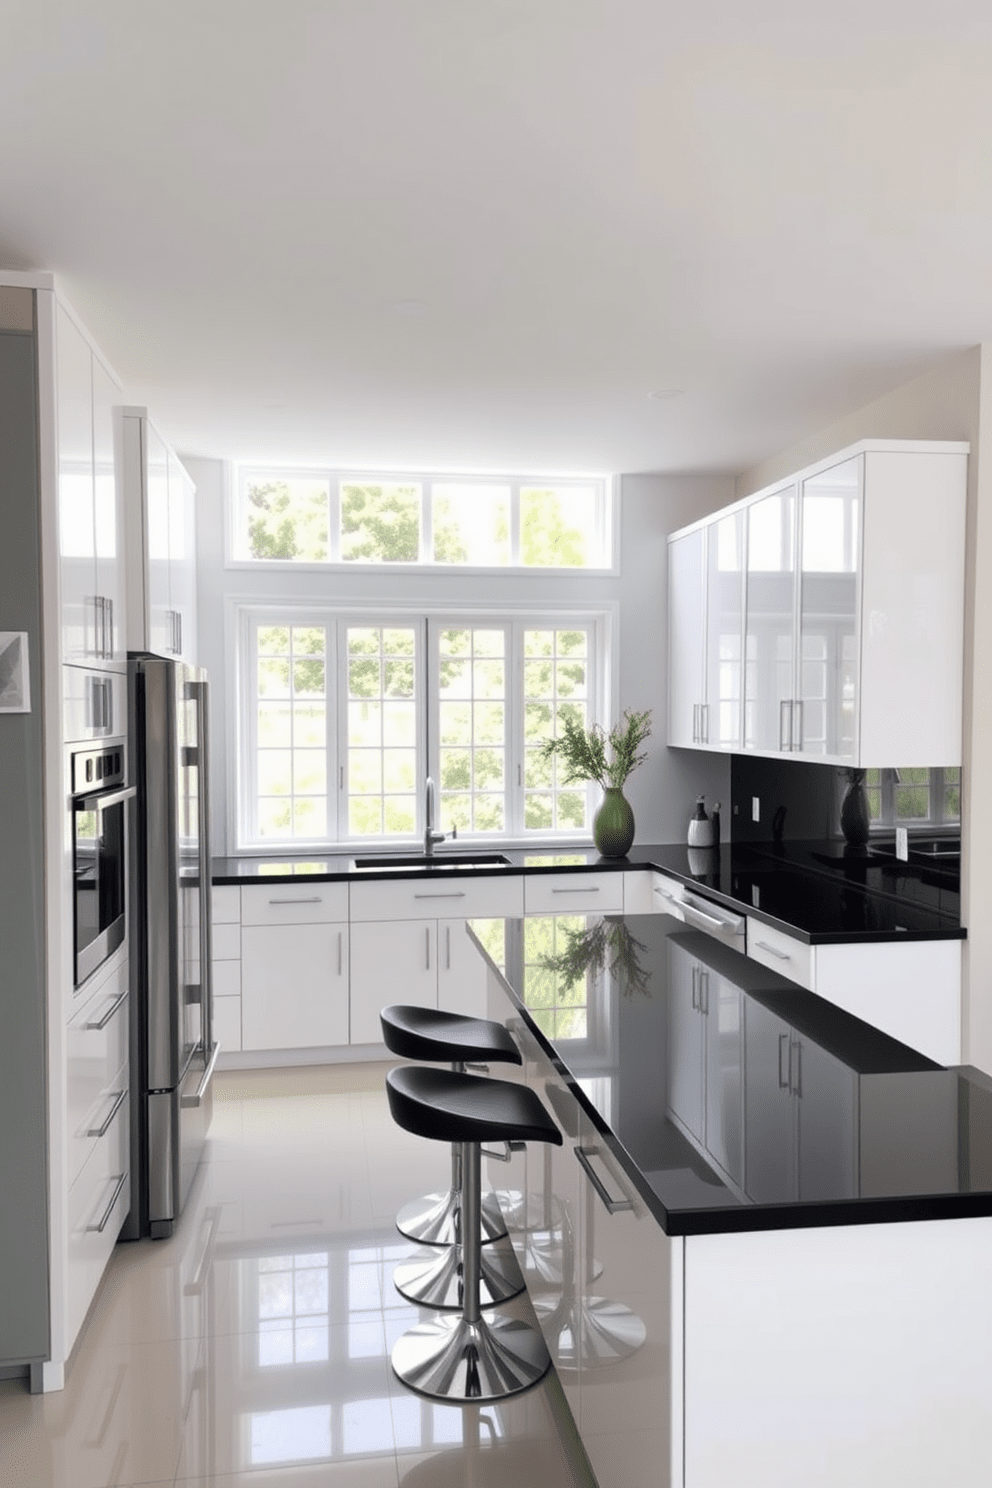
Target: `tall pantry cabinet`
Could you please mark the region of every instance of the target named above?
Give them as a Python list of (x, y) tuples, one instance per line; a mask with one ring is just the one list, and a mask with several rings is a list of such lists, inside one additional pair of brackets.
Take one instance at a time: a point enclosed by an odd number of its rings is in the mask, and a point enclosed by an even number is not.
[(125, 589), (122, 513), (115, 458), (121, 388), (49, 274), (0, 272), (0, 477), (5, 530), (0, 555), (0, 789), (3, 850), (0, 856), (0, 996), (4, 1034), (0, 1042), (0, 1175), (5, 1199), (0, 1209), (0, 1376), (25, 1372), (33, 1390), (61, 1388), (67, 1362), (129, 1205), (128, 1185), (114, 1181), (114, 1199), (106, 1216), (96, 1130), (105, 1102), (99, 1090), (88, 1092), (87, 1051), (79, 1056), (79, 1033), (100, 1022), (97, 1013), (112, 1000), (117, 1034), (126, 1025), (127, 1001), (108, 986), (127, 986), (127, 940), (77, 989), (74, 985), (70, 744), (126, 733)]

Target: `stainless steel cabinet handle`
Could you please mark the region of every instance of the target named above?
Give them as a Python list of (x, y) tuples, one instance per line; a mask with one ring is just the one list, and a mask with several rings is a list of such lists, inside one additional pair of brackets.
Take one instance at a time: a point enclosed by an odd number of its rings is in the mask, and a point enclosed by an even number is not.
[(802, 699), (795, 702), (794, 707), (798, 714), (798, 723), (797, 738), (793, 739), (792, 746), (793, 750), (801, 752), (803, 749), (804, 740), (803, 705)]
[(465, 891), (458, 891), (449, 893), (441, 892), (432, 893), (430, 892), (416, 893), (413, 895), (414, 899), (458, 899), (466, 897)]
[(790, 955), (764, 941), (756, 940), (754, 943), (755, 947), (764, 950), (778, 959), (788, 961), (792, 959)]
[(425, 970), (430, 970), (430, 926), (425, 927)]
[(76, 809), (85, 811), (96, 810), (118, 804), (134, 797), (137, 792), (137, 787), (125, 787), (119, 790), (108, 792), (96, 793), (76, 799), (75, 804)]
[(708, 1016), (709, 1010), (709, 971), (704, 967), (700, 967), (699, 982), (699, 1010), (703, 1016)]
[[(789, 1090), (798, 1098), (802, 1099), (801, 1043), (797, 1038), (790, 1042), (789, 1055)], [(793, 1050), (795, 1054), (795, 1074), (793, 1078)]]
[(99, 1031), (106, 1027), (127, 1000), (129, 991), (125, 990), (119, 994), (107, 1010), (99, 1020), (88, 1022), (84, 1025), (87, 1031)]
[(108, 599), (108, 650), (107, 652), (108, 658), (112, 659), (114, 655), (114, 606), (113, 599)]
[(709, 703), (701, 704), (701, 737), (700, 742), (709, 743), (709, 719), (710, 707)]
[(343, 932), (339, 930), (338, 937), (338, 954), (337, 973), (339, 977), (343, 974)]
[(785, 1062), (785, 1072), (783, 1076), (783, 1055), (790, 1037), (789, 1033), (783, 1033), (778, 1036), (778, 1084), (780, 1089), (790, 1089), (790, 1079), (788, 1061)]
[(553, 888), (552, 893), (556, 895), (563, 894), (568, 894), (585, 893), (596, 894), (600, 892), (600, 887), (595, 886), (589, 887), (561, 888)]
[(784, 728), (784, 710), (789, 705), (787, 700), (782, 699), (779, 705), (779, 741), (778, 746), (780, 751), (785, 751), (789, 746), (785, 743)]
[(624, 1198), (614, 1198), (608, 1191), (591, 1166), (591, 1158), (596, 1154), (577, 1145), (574, 1150), (576, 1158), (588, 1177), (594, 1189), (607, 1211), (611, 1215), (634, 1208), (633, 1200)]
[(450, 971), (451, 967), (451, 931), (450, 926), (445, 926), (446, 936), (446, 970)]
[(122, 1190), (127, 1180), (128, 1175), (126, 1171), (117, 1177), (114, 1189), (108, 1206), (98, 1224), (87, 1227), (90, 1232), (102, 1233), (108, 1222)]
[(112, 1123), (118, 1111), (126, 1098), (128, 1092), (126, 1088), (123, 1090), (115, 1093), (115, 1098), (108, 1114), (100, 1126), (87, 1130), (87, 1136), (100, 1138), (104, 1136)]
[(267, 902), (272, 906), (283, 905), (306, 904), (319, 904), (323, 902), (321, 895), (312, 897), (277, 899), (271, 899)]
[(698, 963), (693, 963), (691, 968), (692, 976), (691, 1005), (693, 1010), (698, 1010), (698, 976), (699, 968)]
[(211, 1047), (210, 1057), (194, 1095), (182, 1098), (180, 1103), (183, 1108), (195, 1108), (201, 1105), (213, 1076), (220, 1050), (219, 1042), (214, 1042)]
[(177, 653), (182, 653), (183, 647), (183, 616), (181, 611), (177, 611), (178, 633)]

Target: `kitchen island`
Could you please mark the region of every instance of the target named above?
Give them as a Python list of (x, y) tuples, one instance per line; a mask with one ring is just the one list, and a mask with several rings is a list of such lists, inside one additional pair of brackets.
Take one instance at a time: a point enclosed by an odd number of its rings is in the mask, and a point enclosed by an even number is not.
[[(564, 1130), (563, 1149), (520, 1153), (493, 1180), (520, 1196), (507, 1218), (529, 1289), (600, 1488), (717, 1488), (986, 1483), (992, 1444), (992, 1293), (987, 1278), (992, 1232), (992, 1082), (972, 1068), (943, 1068), (783, 978), (666, 915), (616, 917), (538, 916), (504, 923), (502, 966), (487, 957), (490, 1013), (511, 1025), (526, 1057), (521, 1076), (537, 1090)], [(472, 928), (485, 945), (499, 944), (490, 924)]]

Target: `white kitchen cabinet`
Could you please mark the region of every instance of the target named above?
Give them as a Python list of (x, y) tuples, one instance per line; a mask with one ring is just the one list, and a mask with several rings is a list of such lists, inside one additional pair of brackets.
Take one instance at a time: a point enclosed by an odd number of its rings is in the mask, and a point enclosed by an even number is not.
[(941, 1064), (953, 1065), (961, 1062), (961, 940), (863, 942), (812, 944), (748, 915), (746, 936), (748, 956)]
[(669, 544), (670, 625), (669, 630), (669, 745), (739, 748), (741, 735), (741, 672), (743, 637), (743, 600), (744, 512), (737, 510), (696, 527)]
[(741, 1188), (744, 1171), (743, 1134), (743, 1099), (744, 1053), (740, 990), (674, 937), (668, 941), (669, 965), (669, 996), (667, 1007), (669, 1117), (697, 1149), (717, 1166), (732, 1187)]
[(242, 1047), (244, 1051), (324, 1047), (348, 1044), (349, 1035), (348, 970), (348, 925), (334, 922), (254, 925), (241, 925), (241, 1013)]
[[(869, 440), (819, 463), (670, 538), (670, 744), (740, 749), (764, 755), (794, 754), (851, 767), (958, 766), (961, 762), (965, 525), (968, 446), (962, 443)], [(742, 553), (740, 522), (746, 522), (743, 648), (732, 598)], [(742, 736), (734, 713), (742, 700)]]
[(395, 1003), (434, 1008), (438, 1006), (437, 924), (435, 920), (404, 920), (391, 922), (357, 922), (352, 924), (351, 1041), (355, 1044), (382, 1044), (382, 1036), (379, 1015), (382, 1007)]
[(55, 308), (56, 400), (60, 566), (62, 605), (62, 661), (99, 668), (125, 669), (122, 621), (124, 609), (125, 583), (122, 544), (122, 509), (114, 460), (114, 418), (121, 399), (120, 389), (67, 309), (56, 301)]
[(129, 569), (134, 578), (129, 592), (128, 625), (130, 648), (147, 650), (196, 662), (196, 602), (195, 485), (145, 409), (127, 407), (123, 417), (123, 465), (126, 493)]
[(211, 934), (213, 1021), (212, 1037), (220, 1044), (222, 1061), (229, 1054), (241, 1052), (242, 1046), (241, 1011), (241, 891), (238, 885), (218, 885), (213, 887), (211, 898)]
[(574, 874), (538, 874), (524, 877), (524, 913), (528, 915), (567, 914), (620, 914), (624, 908), (624, 874), (611, 872), (591, 872)]

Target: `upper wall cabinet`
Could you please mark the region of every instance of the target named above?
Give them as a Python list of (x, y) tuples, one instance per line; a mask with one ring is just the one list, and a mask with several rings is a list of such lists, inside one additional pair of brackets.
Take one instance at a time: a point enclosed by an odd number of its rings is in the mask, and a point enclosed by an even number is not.
[(125, 408), (123, 420), (123, 465), (126, 503), (129, 570), (132, 576), (128, 598), (128, 646), (135, 650), (147, 650), (163, 656), (196, 662), (195, 487), (187, 472), (143, 409)]
[(55, 302), (56, 397), (58, 448), (58, 493), (63, 645), (63, 660), (89, 667), (119, 669), (125, 668), (123, 532), (114, 461), (114, 418), (122, 398), (118, 387), (64, 306)]
[(670, 639), (670, 685), (669, 744), (708, 745), (724, 749), (739, 749), (741, 741), (741, 654), (743, 610), (743, 556), (744, 514), (738, 509), (672, 539), (669, 548)]
[[(764, 755), (796, 754), (846, 766), (955, 766), (961, 762), (967, 444), (865, 441), (670, 538), (670, 744), (752, 751)], [(743, 600), (736, 629), (733, 610), (720, 583), (743, 570)]]

